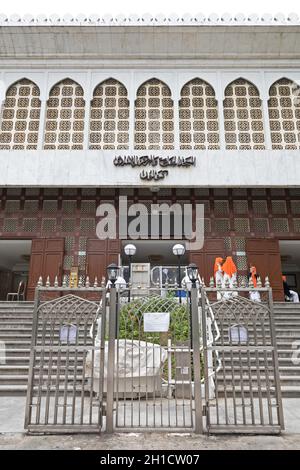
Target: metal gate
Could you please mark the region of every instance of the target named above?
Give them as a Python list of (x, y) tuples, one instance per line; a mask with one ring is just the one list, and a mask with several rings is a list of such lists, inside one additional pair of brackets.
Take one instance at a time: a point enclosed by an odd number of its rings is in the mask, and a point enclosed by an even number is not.
[(279, 373), (275, 331), (273, 313), (272, 291), (266, 281), (267, 287), (262, 288), (201, 288), (202, 321), (203, 331), (207, 331), (209, 321), (213, 327), (211, 333), (203, 336), (205, 381), (206, 428), (208, 433), (280, 433), (284, 426)]
[(98, 287), (95, 282), (95, 287), (81, 287), (76, 288), (40, 286), (36, 289), (25, 425), (30, 432), (105, 432), (142, 430), (155, 431), (186, 431), (214, 433), (222, 432), (231, 433), (279, 433), (283, 427), (283, 418), (272, 302), (272, 291), (268, 286), (263, 288), (227, 287), (223, 289), (204, 286), (178, 291), (178, 287), (122, 289)]
[(193, 430), (198, 433), (202, 431), (201, 374), (200, 335), (201, 337), (197, 289), (192, 289), (192, 293), (184, 291), (180, 302), (176, 295), (177, 289), (165, 288), (163, 293), (158, 289), (139, 289), (130, 290), (130, 302), (126, 291), (123, 298), (115, 289), (111, 290), (109, 324), (108, 369), (113, 372), (107, 384), (107, 405), (106, 428), (108, 432), (115, 430), (157, 430), (180, 431)]
[[(96, 394), (95, 389), (96, 372), (94, 366), (96, 353), (100, 354), (102, 350), (97, 346), (95, 325), (99, 317), (105, 309), (105, 289), (99, 287), (71, 289), (67, 287), (38, 287), (36, 290), (34, 312), (28, 388), (27, 395), (25, 426), (31, 432), (99, 432), (102, 425), (103, 391), (103, 381), (98, 379)], [(101, 336), (103, 345), (105, 322), (105, 314), (103, 318)], [(102, 353), (100, 362), (103, 368), (104, 355)], [(103, 377), (103, 374), (98, 372), (98, 376)]]

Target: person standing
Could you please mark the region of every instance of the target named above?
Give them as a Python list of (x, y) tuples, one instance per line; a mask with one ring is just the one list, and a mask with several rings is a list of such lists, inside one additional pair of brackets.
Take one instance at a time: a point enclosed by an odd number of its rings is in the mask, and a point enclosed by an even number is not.
[[(223, 271), (224, 273), (223, 278), (223, 282), (224, 286), (222, 287), (226, 287), (226, 284), (229, 283), (229, 287), (232, 289), (237, 280), (237, 269), (235, 264), (231, 256), (228, 256), (222, 266)], [(227, 291), (223, 293), (223, 297), (224, 299), (228, 299), (232, 297), (233, 296), (237, 296), (238, 294), (235, 290), (235, 292), (231, 291)]]
[(299, 301), (299, 297), (298, 293), (290, 289), (290, 288), (287, 282), (286, 276), (283, 275), (282, 278), (284, 291), (285, 297), (286, 299), (287, 297), (290, 302), (298, 303)]
[(214, 268), (214, 272), (215, 282), (217, 286), (219, 285), (223, 286), (223, 277), (224, 275), (222, 267), (223, 259), (224, 258), (218, 257), (215, 258)]
[[(248, 281), (252, 280), (253, 286), (255, 289), (257, 286), (257, 280), (259, 276), (258, 276), (256, 267), (254, 265), (250, 264), (250, 267), (248, 275)], [(250, 300), (260, 302), (261, 300), (260, 294), (258, 291), (254, 290), (253, 291), (249, 291), (249, 296)]]

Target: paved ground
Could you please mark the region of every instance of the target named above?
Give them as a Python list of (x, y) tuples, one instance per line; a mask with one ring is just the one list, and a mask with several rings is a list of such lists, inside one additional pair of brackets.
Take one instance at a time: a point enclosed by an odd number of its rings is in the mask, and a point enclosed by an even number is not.
[(191, 434), (147, 433), (135, 434), (116, 433), (112, 436), (103, 435), (52, 436), (37, 435), (31, 436), (26, 435), (23, 428), (24, 410), (25, 399), (21, 397), (9, 398), (0, 396), (0, 449), (86, 449), (109, 450), (118, 449), (122, 450), (129, 449), (153, 450), (157, 449), (176, 450), (223, 449), (296, 449), (300, 450), (300, 399), (284, 399), (284, 410), (286, 426), (285, 432), (280, 436), (198, 436)]

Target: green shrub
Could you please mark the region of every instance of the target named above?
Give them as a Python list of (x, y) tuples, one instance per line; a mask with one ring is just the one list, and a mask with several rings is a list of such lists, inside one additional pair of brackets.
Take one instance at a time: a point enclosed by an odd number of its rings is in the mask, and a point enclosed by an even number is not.
[(168, 337), (172, 338), (172, 342), (178, 343), (188, 341), (190, 337), (190, 308), (188, 303), (184, 304), (179, 304), (173, 294), (164, 298), (157, 295), (134, 299), (128, 304), (121, 306), (120, 310), (119, 325), (119, 339), (134, 339), (153, 342), (160, 343), (160, 333), (154, 333), (144, 332), (143, 321), (143, 315), (147, 312), (170, 312), (170, 325)]

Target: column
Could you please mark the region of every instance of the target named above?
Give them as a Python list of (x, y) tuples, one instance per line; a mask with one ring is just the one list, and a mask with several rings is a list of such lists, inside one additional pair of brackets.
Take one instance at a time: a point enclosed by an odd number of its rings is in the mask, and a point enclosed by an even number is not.
[(271, 135), (269, 117), (268, 110), (268, 106), (269, 94), (265, 91), (261, 93), (262, 107), (262, 108), (264, 127), (265, 145), (266, 149), (271, 150), (272, 148)]
[(216, 98), (218, 103), (218, 112), (219, 134), (219, 140), (220, 150), (226, 150), (225, 134), (224, 121), (223, 105), (224, 95), (224, 90), (223, 88), (221, 78), (219, 73), (218, 75), (218, 83), (216, 91), (215, 89), (216, 94)]
[(89, 129), (90, 118), (91, 100), (93, 96), (93, 91), (91, 88), (91, 73), (89, 72), (87, 79), (87, 88), (84, 92), (85, 104), (85, 108), (84, 129), (84, 133), (83, 150), (88, 150), (89, 146), (89, 139), (90, 127)]
[(39, 126), (38, 139), (37, 148), (38, 150), (42, 150), (44, 145), (44, 134), (45, 128), (46, 114), (47, 102), (47, 98), (46, 96), (40, 97), (41, 101), (40, 113)]

